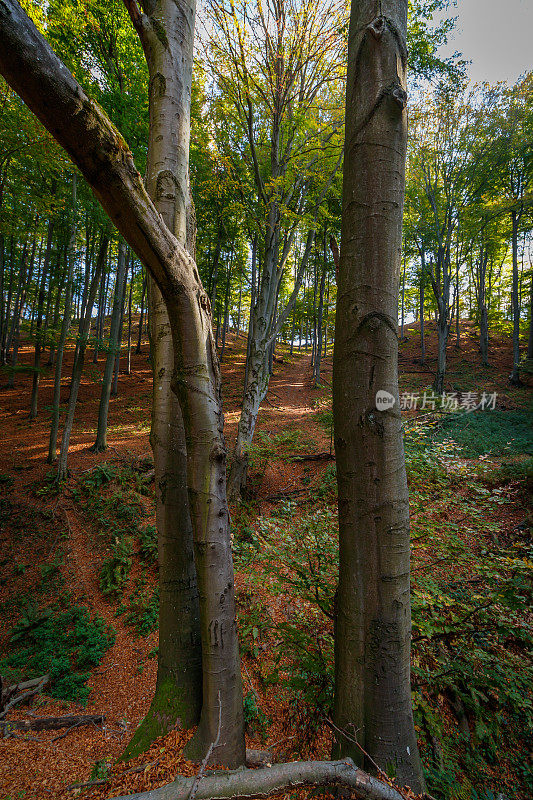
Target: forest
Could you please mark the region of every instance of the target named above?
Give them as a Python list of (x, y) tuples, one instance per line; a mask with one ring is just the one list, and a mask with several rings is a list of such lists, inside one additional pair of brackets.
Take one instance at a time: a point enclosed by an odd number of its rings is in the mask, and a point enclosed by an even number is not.
[(532, 608), (533, 372), (533, 70), (493, 82), (470, 79), (471, 53), (451, 51), (463, 0), (203, 0), (84, 0), (0, 0), (0, 800), (210, 800), (332, 797), (378, 800), (527, 800), (533, 796), (533, 621)]

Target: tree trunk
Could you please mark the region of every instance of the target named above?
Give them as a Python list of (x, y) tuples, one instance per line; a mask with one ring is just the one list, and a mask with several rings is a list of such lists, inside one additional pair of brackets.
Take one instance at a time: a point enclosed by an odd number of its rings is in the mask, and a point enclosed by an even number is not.
[[(229, 517), (226, 494), (226, 450), (223, 435), (220, 372), (212, 334), (209, 300), (203, 288), (195, 262), (165, 224), (148, 195), (127, 146), (98, 105), (90, 101), (78, 83), (59, 60), (15, 0), (2, 0), (0, 7), (0, 70), (77, 164), (113, 222), (154, 277), (164, 297), (171, 325), (174, 349), (173, 389), (178, 395), (186, 427), (187, 477), (200, 601), (203, 677), (203, 703), (200, 724), (193, 740), (198, 752), (205, 753), (219, 732), (220, 744), (211, 751), (214, 762), (237, 767), (245, 761), (244, 725)], [(169, 0), (168, 9), (179, 17), (176, 29), (158, 17), (156, 26), (129, 4), (129, 9), (146, 47), (161, 47), (170, 54), (184, 42), (190, 54), (185, 73), (182, 61), (174, 61), (182, 87), (186, 85), (191, 63), (194, 8), (189, 5), (180, 6)], [(179, 120), (188, 127), (190, 94), (183, 90)], [(152, 76), (151, 91), (164, 93), (164, 82)], [(157, 183), (165, 196), (175, 183), (161, 180)], [(181, 131), (177, 140), (180, 150), (187, 152)]]
[(120, 310), (120, 317), (118, 334), (117, 339), (117, 349), (114, 366), (114, 372), (111, 391), (111, 396), (115, 398), (118, 394), (118, 381), (120, 365), (120, 358), (122, 342), (124, 315), (127, 285), (128, 263), (128, 257), (126, 254), (126, 262), (125, 277), (123, 285), (122, 296)]
[[(177, 726), (188, 728), (199, 723), (202, 706), (202, 661), (199, 600), (193, 545), (193, 535), (187, 486), (187, 457), (183, 419), (178, 398), (171, 388), (175, 361), (171, 327), (164, 299), (152, 279), (148, 277), (148, 298), (153, 388), (152, 417), (150, 440), (154, 458), (160, 594), (158, 667), (156, 688), (150, 708), (127, 747), (123, 757), (129, 759), (146, 750), (156, 737), (166, 734)], [(170, 0), (159, 2), (158, 17), (164, 16), (166, 31), (172, 31), (172, 48), (167, 50), (158, 41), (145, 51), (150, 73), (150, 130), (147, 170), (147, 189), (164, 221), (194, 256), (194, 234), (187, 237), (189, 111), (183, 105), (190, 90), (191, 40), (186, 41), (183, 51), (187, 66), (185, 87), (180, 82), (180, 47), (176, 35), (180, 23), (189, 29), (190, 20), (174, 14)], [(177, 107), (180, 111), (181, 130), (173, 127)]]
[(400, 341), (404, 341), (404, 329), (405, 307), (405, 292), (406, 270), (406, 257), (404, 254), (403, 265), (402, 281), (401, 298), (401, 313), (400, 336)]
[(230, 297), (231, 277), (232, 267), (234, 255), (234, 251), (232, 251), (227, 268), (227, 278), (224, 302), (224, 312), (222, 336), (222, 348), (220, 358), (220, 362), (222, 362), (224, 358), (227, 331), (229, 323), (229, 311)]
[[(339, 733), (333, 752), (364, 762), (361, 750), (351, 742), (355, 733), (370, 762), (394, 769), (399, 784), (409, 784), (416, 794), (424, 787), (411, 706), (410, 667), (411, 615), (409, 593), (409, 509), (398, 388), (398, 304), (407, 127), (405, 80), (407, 8), (406, 0), (382, 0), (378, 16), (375, 1), (352, 0), (349, 36), (341, 255), (337, 299), (333, 394), (339, 512), (340, 566), (336, 611), (334, 716)], [(389, 393), (395, 401), (392, 407), (379, 406), (375, 394), (381, 390)]]
[(450, 327), (446, 318), (446, 312), (444, 308), (444, 302), (441, 298), (438, 302), (439, 310), (437, 320), (437, 334), (438, 344), (437, 367), (436, 375), (434, 383), (434, 391), (439, 395), (443, 393), (444, 389), (444, 383), (446, 371), (446, 352), (449, 330)]
[(28, 271), (22, 276), (20, 297), (19, 296), (15, 311), (15, 316), (13, 322), (13, 326), (8, 346), (12, 345), (11, 367), (8, 382), (8, 388), (14, 388), (14, 382), (15, 370), (18, 360), (18, 351), (20, 340), (20, 328), (27, 292), (32, 278), (36, 251), (37, 237), (34, 235)]
[(251, 343), (253, 335), (253, 310), (255, 306), (256, 300), (257, 245), (257, 234), (255, 234), (252, 243), (251, 266), (251, 287), (250, 310), (248, 325), (247, 346), (244, 381), (244, 386), (246, 386), (248, 377), (250, 352), (251, 348)]
[(91, 324), (92, 312), (100, 280), (106, 260), (109, 241), (108, 233), (102, 233), (95, 270), (90, 283), (84, 317), (80, 318), (78, 339), (72, 371), (69, 398), (62, 437), (56, 477), (57, 482), (67, 479), (67, 475), (69, 443), (73, 425), (76, 405), (83, 369), (87, 340)]
[(51, 257), (52, 240), (54, 227), (54, 223), (51, 219), (48, 225), (47, 242), (40, 283), (38, 290), (37, 318), (36, 320), (35, 335), (36, 339), (33, 371), (32, 390), (30, 405), (29, 420), (36, 419), (38, 408), (38, 393), (40, 380), (40, 376), (42, 345), (42, 318), (44, 305), (46, 280), (48, 273), (48, 269)]
[[(63, 292), (63, 286), (68, 283), (69, 262), (68, 253), (68, 245), (64, 251), (64, 267), (60, 271), (61, 255), (61, 251), (58, 246), (57, 265), (57, 287), (51, 326), (52, 330), (50, 337), (49, 356), (46, 366), (50, 367), (54, 365), (56, 352), (56, 334), (59, 323), (59, 315), (61, 300)], [(51, 301), (51, 289), (49, 295)]]
[(72, 218), (70, 239), (67, 250), (68, 270), (63, 317), (59, 339), (57, 347), (52, 408), (52, 416), (48, 456), (47, 460), (50, 464), (56, 461), (57, 453), (57, 434), (58, 436), (61, 390), (62, 366), (64, 348), (71, 322), (73, 286), (73, 280), (75, 263), (76, 227), (76, 172), (72, 179)]
[(116, 355), (119, 346), (118, 339), (123, 303), (124, 286), (125, 280), (127, 247), (124, 241), (120, 239), (118, 250), (118, 254), (116, 278), (114, 293), (113, 309), (111, 317), (107, 357), (104, 372), (99, 407), (96, 440), (92, 448), (92, 452), (103, 452), (107, 447), (107, 423), (112, 382)]
[(323, 335), (323, 312), (324, 302), (325, 282), (327, 262), (326, 234), (324, 230), (324, 260), (321, 275), (319, 294), (319, 299), (317, 319), (317, 342), (315, 355), (314, 372), (314, 383), (315, 387), (320, 387), (320, 370), (322, 353)]
[(512, 227), (512, 300), (513, 330), (512, 344), (513, 362), (512, 371), (509, 379), (512, 385), (519, 386), (521, 383), (519, 373), (520, 349), (519, 351), (520, 337), (520, 315), (519, 290), (518, 261), (518, 214), (514, 209), (511, 213)]
[(147, 284), (147, 278), (144, 274), (142, 286), (141, 307), (139, 325), (138, 332), (138, 336), (136, 348), (136, 353), (138, 356), (141, 352), (141, 342), (143, 326), (144, 319), (145, 305), (145, 300)]
[(527, 358), (533, 358), (533, 271), (531, 274), (531, 280), (529, 284), (529, 334), (527, 342)]
[[(249, 450), (251, 445), (260, 406), (268, 391), (270, 347), (290, 314), (301, 286), (302, 279), (311, 254), (315, 234), (313, 228), (308, 232), (306, 244), (294, 289), (284, 310), (274, 322), (279, 284), (276, 269), (278, 261), (279, 235), (276, 231), (275, 215), (272, 211), (268, 230), (274, 232), (265, 251), (265, 258), (262, 270), (261, 285), (251, 317), (250, 347), (248, 352), (242, 408), (235, 447), (233, 452), (231, 470), (228, 480), (228, 494), (230, 498), (237, 498), (245, 488), (249, 461)], [(278, 283), (274, 294), (269, 288), (273, 280)]]
[(425, 322), (424, 318), (425, 308), (424, 310), (425, 302), (425, 251), (423, 248), (420, 252), (421, 258), (421, 268), (420, 291), (420, 323), (421, 345), (421, 363), (425, 365)]
[(131, 274), (128, 297), (128, 322), (127, 345), (127, 365), (126, 369), (127, 375), (131, 375), (131, 363), (132, 329), (132, 294), (134, 278), (134, 264), (132, 258), (131, 263)]

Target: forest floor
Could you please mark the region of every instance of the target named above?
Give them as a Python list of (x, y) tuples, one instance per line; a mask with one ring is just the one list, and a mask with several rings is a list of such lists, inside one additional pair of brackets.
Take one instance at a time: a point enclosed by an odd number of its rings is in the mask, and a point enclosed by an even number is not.
[[(180, 756), (185, 736), (176, 730), (154, 743), (149, 752), (125, 765), (115, 763), (149, 706), (155, 685), (157, 656), (157, 574), (149, 443), (151, 374), (145, 341), (140, 355), (133, 355), (131, 375), (120, 375), (119, 396), (111, 400), (107, 452), (92, 454), (105, 354), (86, 364), (69, 455), (70, 480), (56, 492), (47, 460), (53, 369), (45, 369), (41, 376), (38, 419), (28, 422), (31, 374), (17, 371), (14, 390), (0, 386), (0, 655), (0, 673), (26, 678), (52, 670), (56, 676), (54, 697), (44, 695), (8, 715), (9, 720), (72, 713), (105, 713), (105, 724), (69, 730), (10, 735), (0, 739), (0, 800), (82, 797), (96, 800), (153, 788), (197, 769)], [(410, 488), (413, 550), (413, 696), (421, 749), (431, 791), (439, 797), (489, 799), (499, 790), (509, 797), (526, 798), (533, 789), (532, 764), (527, 762), (533, 713), (528, 687), (532, 674), (529, 660), (531, 555), (528, 458), (533, 454), (526, 413), (531, 409), (531, 388), (510, 388), (511, 353), (508, 338), (494, 336), (491, 342), (491, 367), (482, 369), (474, 326), (464, 323), (459, 350), (450, 336), (446, 392), (455, 392), (462, 413), (450, 415), (433, 408), (429, 389), (436, 357), (435, 326), (428, 325), (427, 365), (421, 365), (419, 326), (408, 325), (400, 353), (400, 393), (420, 394), (419, 409), (406, 412), (406, 451)], [(268, 395), (259, 414), (248, 499), (232, 511), (248, 746), (272, 750), (277, 760), (302, 756), (328, 758), (331, 744), (332, 614), (336, 571), (335, 478), (331, 431), (331, 355), (322, 360), (322, 387), (312, 388), (310, 355), (280, 347)], [(230, 452), (238, 419), (244, 369), (245, 338), (230, 335), (222, 368), (226, 439)], [(497, 393), (495, 410), (465, 413), (473, 396)], [(65, 357), (62, 400), (66, 401), (73, 353)], [(93, 778), (104, 782), (81, 790), (64, 788)], [(29, 345), (20, 354), (21, 366), (32, 364)]]

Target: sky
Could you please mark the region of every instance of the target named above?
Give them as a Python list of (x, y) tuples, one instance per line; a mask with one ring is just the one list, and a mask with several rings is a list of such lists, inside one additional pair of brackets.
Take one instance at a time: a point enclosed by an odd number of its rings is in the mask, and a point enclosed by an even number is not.
[(457, 0), (456, 8), (451, 7), (445, 16), (458, 16), (456, 28), (450, 36), (448, 47), (441, 49), (442, 55), (450, 55), (456, 50), (463, 53), (465, 59), (473, 62), (468, 68), (468, 73), (473, 82), (489, 81), (493, 83), (504, 79), (512, 85), (522, 73), (533, 69), (533, 0)]

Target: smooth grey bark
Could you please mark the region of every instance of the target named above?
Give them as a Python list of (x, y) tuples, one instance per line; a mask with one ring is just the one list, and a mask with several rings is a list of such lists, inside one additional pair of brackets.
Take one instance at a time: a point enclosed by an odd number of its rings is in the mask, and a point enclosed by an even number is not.
[(119, 345), (118, 340), (121, 319), (126, 271), (126, 262), (127, 246), (121, 238), (118, 247), (118, 253), (116, 277), (114, 291), (113, 308), (111, 317), (107, 357), (104, 372), (99, 407), (96, 440), (91, 449), (94, 452), (103, 452), (107, 447), (107, 422), (115, 361)]
[(68, 269), (63, 317), (57, 348), (54, 381), (54, 388), (52, 404), (52, 415), (48, 456), (47, 460), (50, 464), (56, 461), (57, 453), (57, 441), (59, 422), (61, 391), (62, 367), (64, 348), (69, 329), (71, 324), (74, 270), (75, 264), (76, 224), (76, 173), (72, 180), (72, 217), (70, 237), (67, 249)]
[(68, 453), (77, 400), (83, 369), (88, 336), (90, 331), (92, 312), (100, 280), (106, 260), (109, 241), (108, 233), (102, 233), (94, 272), (91, 281), (88, 292), (84, 315), (80, 320), (71, 380), (69, 397), (61, 442), (56, 478), (58, 482), (65, 480), (68, 474)]
[[(194, 741), (204, 753), (220, 731), (220, 745), (213, 750), (212, 758), (231, 767), (245, 763), (243, 710), (229, 516), (226, 493), (226, 450), (223, 434), (220, 372), (212, 335), (209, 299), (203, 289), (195, 262), (165, 224), (146, 191), (144, 184), (124, 141), (97, 104), (90, 101), (84, 91), (60, 61), (15, 0), (2, 0), (0, 7), (0, 71), (80, 168), (110, 218), (153, 276), (165, 300), (171, 325), (175, 359), (172, 386), (180, 401), (186, 431), (188, 492), (191, 512), (200, 601), (203, 674), (203, 702), (201, 720)], [(142, 34), (163, 44), (175, 34), (164, 34), (166, 20), (155, 28), (136, 6), (131, 13)], [(194, 6), (184, 4), (180, 38), (186, 30), (192, 60), (192, 36), (194, 28)]]
[(38, 410), (38, 393), (40, 380), (41, 358), (43, 344), (42, 339), (43, 311), (44, 306), (46, 281), (48, 274), (48, 270), (51, 258), (52, 240), (54, 228), (54, 221), (50, 220), (48, 225), (47, 240), (46, 248), (41, 277), (38, 289), (37, 313), (35, 329), (35, 338), (36, 336), (32, 386), (32, 391), (30, 405), (29, 419), (31, 420), (36, 418)]
[[(153, 382), (152, 417), (150, 440), (154, 458), (160, 597), (158, 667), (156, 687), (150, 708), (127, 747), (123, 758), (130, 758), (147, 749), (155, 738), (165, 734), (177, 725), (187, 728), (199, 723), (202, 705), (202, 662), (199, 601), (187, 483), (187, 455), (183, 419), (178, 398), (171, 388), (175, 361), (171, 326), (163, 296), (152, 279), (147, 277), (149, 321)], [(166, 225), (194, 257), (195, 227), (188, 232), (189, 187), (188, 169), (189, 111), (187, 103), (191, 88), (191, 21), (184, 15), (174, 13), (172, 1), (164, 0), (153, 5), (154, 19), (164, 20), (170, 47), (166, 48), (157, 38), (143, 44), (150, 75), (150, 92), (149, 101), (150, 127), (146, 176), (146, 187)], [(183, 49), (179, 43), (178, 32), (185, 25), (190, 32)], [(181, 60), (185, 57), (185, 84), (180, 81)], [(181, 121), (179, 126), (174, 124), (175, 117)]]
[[(398, 387), (398, 307), (407, 132), (407, 113), (405, 108), (407, 0), (352, 0), (349, 34), (341, 252), (338, 283), (333, 383), (333, 401), (339, 513), (340, 566), (336, 608), (334, 721), (338, 732), (333, 754), (352, 757), (357, 764), (366, 760), (353, 741), (354, 736), (369, 756), (368, 764), (394, 769), (399, 785), (408, 784), (416, 794), (424, 788), (413, 720), (410, 680), (410, 645), (411, 633), (409, 509)], [(394, 406), (384, 409), (377, 404), (376, 392), (386, 391), (395, 399)]]
[(309, 786), (336, 786), (349, 790), (357, 798), (364, 800), (402, 800), (402, 795), (392, 787), (372, 777), (356, 767), (348, 757), (342, 761), (324, 762), (316, 761), (283, 763), (260, 769), (249, 769), (204, 775), (199, 782), (194, 778), (185, 778), (178, 776), (174, 782), (165, 786), (146, 792), (114, 798), (111, 800), (187, 800), (193, 796), (198, 800), (245, 800), (245, 798), (264, 798), (278, 794), (286, 794), (300, 787)]
[[(225, 495), (225, 448), (222, 431), (219, 367), (212, 336), (209, 302), (201, 285), (195, 263), (191, 262), (188, 291), (193, 293), (183, 309), (174, 304), (169, 308), (169, 288), (161, 294), (156, 286), (150, 286), (151, 338), (154, 367), (154, 396), (152, 434), (158, 503), (164, 507), (157, 518), (161, 558), (166, 560), (166, 595), (161, 594), (160, 621), (163, 628), (157, 690), (147, 719), (156, 717), (157, 707), (167, 693), (182, 725), (200, 724), (187, 749), (192, 757), (204, 756), (210, 744), (215, 741), (221, 712), (220, 745), (213, 749), (212, 760), (234, 766), (244, 762), (243, 714), (228, 510)], [(194, 20), (195, 5), (164, 0), (154, 3), (149, 16), (130, 14), (140, 35), (150, 71), (150, 132), (146, 187), (169, 230), (194, 255), (194, 206), (189, 192), (188, 163)], [(179, 397), (179, 405), (169, 390), (171, 386)], [(160, 36), (161, 23), (166, 34), (163, 41)], [(181, 414), (187, 424), (185, 438)], [(192, 513), (193, 529), (189, 522), (189, 508)], [(174, 427), (169, 438), (169, 419)], [(194, 563), (190, 557), (194, 546)]]

